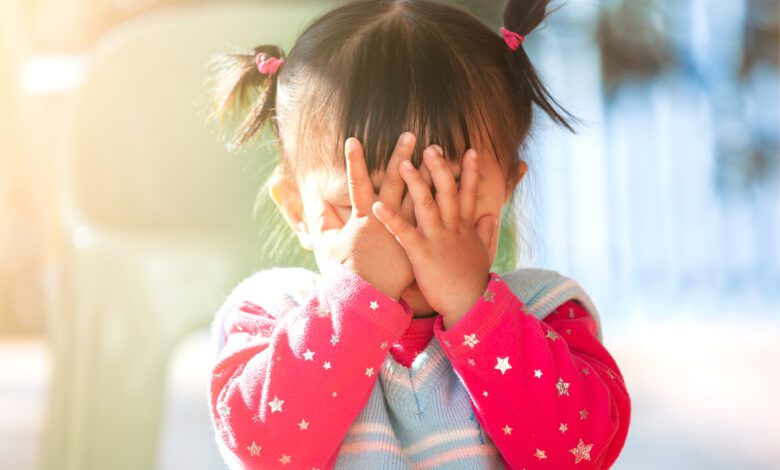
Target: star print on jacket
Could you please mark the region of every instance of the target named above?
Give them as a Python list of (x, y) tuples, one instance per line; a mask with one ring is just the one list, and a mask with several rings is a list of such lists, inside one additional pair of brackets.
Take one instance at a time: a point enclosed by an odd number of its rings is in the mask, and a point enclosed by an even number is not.
[[(569, 301), (559, 306), (542, 321), (531, 315), (524, 314), (524, 304), (508, 287), (498, 274), (492, 273), (488, 289), (494, 293), (489, 300), (480, 299), (457, 324), (445, 331), (441, 317), (437, 319), (435, 331), (440, 342), (451, 341), (451, 346), (445, 348), (455, 370), (471, 394), (477, 416), (500, 450), (509, 468), (537, 468), (542, 460), (547, 468), (606, 468), (613, 464), (624, 444), (630, 413), (630, 400), (617, 365), (597, 337), (595, 322), (579, 302)], [(473, 348), (455, 341), (475, 331), (479, 344)], [(472, 361), (492, 364), (490, 368), (471, 366)], [(556, 371), (555, 377), (543, 374), (543, 370)], [(489, 397), (483, 396), (482, 390), (491, 389)], [(511, 434), (504, 433), (507, 425), (512, 428)], [(558, 332), (571, 330), (565, 337)], [(521, 427), (520, 423), (535, 423)], [(566, 425), (559, 419), (566, 418)]]
[[(619, 369), (598, 338), (596, 322), (578, 301), (566, 301), (541, 320), (525, 311), (525, 306), (496, 272), (492, 274), (485, 292), (458, 323), (445, 331), (440, 317), (412, 321), (412, 312), (406, 301), (396, 302), (345, 268), (325, 273), (311, 296), (298, 305), (282, 302), (260, 306), (243, 300), (228, 310), (219, 329), (225, 340), (212, 374), (210, 411), (220, 448), (231, 468), (333, 468), (342, 450), (342, 441), (376, 389), (388, 353), (408, 368), (428, 341), (438, 341), (451, 369), (470, 397), (472, 410), (479, 427), (468, 431), (477, 433), (485, 445), (495, 446), (506, 468), (602, 469), (614, 464), (626, 438), (631, 406)], [(404, 341), (405, 332), (412, 323), (430, 325), (426, 333)]]

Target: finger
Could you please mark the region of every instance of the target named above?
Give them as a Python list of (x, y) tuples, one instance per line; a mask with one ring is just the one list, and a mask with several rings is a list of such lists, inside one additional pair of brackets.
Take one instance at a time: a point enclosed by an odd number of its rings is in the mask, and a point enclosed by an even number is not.
[[(401, 214), (414, 214), (414, 204), (410, 194), (407, 193), (403, 199), (400, 210)], [(413, 223), (414, 226), (416, 226), (416, 219)]]
[(409, 161), (404, 161), (401, 167), (401, 174), (405, 181), (414, 204), (414, 210), (417, 221), (417, 226), (422, 228), (424, 232), (441, 228), (441, 221), (437, 205), (428, 187), (425, 183), (421, 174)]
[(401, 246), (406, 250), (414, 246), (420, 239), (421, 235), (416, 228), (409, 224), (407, 220), (386, 205), (381, 201), (377, 201), (371, 206), (374, 214), (387, 228), (396, 238)]
[(405, 184), (403, 179), (400, 174), (399, 165), (402, 160), (410, 160), (414, 151), (416, 139), (415, 135), (409, 132), (404, 132), (399, 138), (393, 153), (388, 163), (387, 169), (380, 188), (379, 197), (388, 207), (396, 209), (400, 207), (405, 188)]
[(346, 161), (349, 195), (352, 206), (353, 214), (360, 216), (370, 213), (370, 207), (375, 199), (375, 194), (372, 183), (366, 167), (362, 146), (358, 139), (350, 137), (345, 144)]
[(462, 164), (462, 169), (460, 181), (460, 190), (459, 194), (460, 202), (460, 214), (461, 218), (471, 223), (474, 219), (478, 197), (479, 178), (478, 155), (474, 149), (469, 149), (464, 156)]
[(431, 188), (432, 186), (432, 178), (430, 172), (430, 171), (426, 166), (421, 164), (418, 170), (420, 173), (426, 186), (426, 187)]
[(460, 223), (458, 203), (458, 190), (451, 169), (444, 159), (442, 154), (435, 149), (429, 148), (424, 154), (425, 165), (430, 169), (433, 181), (436, 191), (435, 197), (442, 220), (443, 225), (450, 230), (458, 229)]
[(482, 241), (485, 249), (489, 251), (497, 226), (497, 218), (491, 215), (487, 215), (480, 218), (476, 225), (476, 231), (479, 237)]

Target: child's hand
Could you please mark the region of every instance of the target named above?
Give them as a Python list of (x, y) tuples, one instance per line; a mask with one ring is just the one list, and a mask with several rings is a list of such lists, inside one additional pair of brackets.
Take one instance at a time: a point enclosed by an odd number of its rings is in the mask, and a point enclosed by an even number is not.
[[(373, 214), (371, 209), (373, 202), (380, 201), (386, 206), (395, 210), (400, 210), (404, 189), (404, 182), (399, 173), (399, 163), (410, 159), (415, 147), (415, 138), (413, 134), (407, 133), (400, 137), (390, 160), (381, 185), (378, 199), (366, 166), (361, 142), (354, 138), (347, 139), (345, 146), (348, 186), (352, 210), (350, 217), (340, 229), (323, 231), (323, 236), (328, 246), (329, 256), (352, 270), (383, 293), (397, 300), (412, 281), (414, 276), (410, 263), (404, 250), (393, 236)], [(404, 142), (404, 136), (410, 137), (409, 141)], [(334, 212), (329, 215), (339, 220)]]
[(459, 192), (450, 169), (436, 147), (429, 147), (424, 153), (425, 166), (430, 169), (436, 192), (436, 201), (432, 196), (419, 171), (410, 164), (401, 166), (401, 174), (408, 187), (413, 201), (417, 227), (412, 226), (392, 208), (381, 202), (374, 203), (373, 211), (400, 243), (410, 260), (418, 286), (427, 301), (442, 316), (446, 329), (455, 324), (472, 306), (488, 286), (490, 263), (488, 249), (497, 222), (494, 216), (485, 216), (474, 226), (479, 178), (476, 150), (469, 149), (464, 156), (461, 177), (461, 187)]

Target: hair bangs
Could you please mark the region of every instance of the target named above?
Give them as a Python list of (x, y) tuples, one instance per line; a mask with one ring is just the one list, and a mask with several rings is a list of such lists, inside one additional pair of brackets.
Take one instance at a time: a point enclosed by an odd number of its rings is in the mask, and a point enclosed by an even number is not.
[(353, 44), (352, 50), (346, 54), (352, 63), (351, 74), (338, 84), (342, 104), (338, 143), (342, 143), (349, 137), (356, 137), (362, 142), (369, 171), (384, 171), (401, 131), (410, 131), (417, 136), (416, 148), (411, 160), (419, 166), (425, 146), (435, 143), (441, 145), (448, 160), (459, 162), (463, 154), (472, 144), (472, 137), (480, 132), (476, 105), (474, 101), (467, 70), (446, 41), (434, 30), (416, 22), (412, 18), (399, 14), (366, 32), (362, 41)]

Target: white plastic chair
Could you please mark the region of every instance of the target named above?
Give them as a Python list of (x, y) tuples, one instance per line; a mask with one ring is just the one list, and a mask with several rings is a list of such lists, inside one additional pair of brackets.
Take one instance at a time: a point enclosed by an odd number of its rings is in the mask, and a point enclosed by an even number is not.
[(180, 339), (195, 329), (206, 326), (230, 289), (248, 274), (269, 264), (252, 223), (254, 198), (272, 165), (258, 164), (277, 161), (273, 145), (229, 155), (205, 127), (207, 62), (214, 53), (237, 47), (246, 48), (270, 42), (288, 49), (305, 24), (326, 6), (325, 2), (218, 3), (168, 8), (117, 27), (98, 42), (89, 55), (85, 81), (75, 96), (73, 127), (62, 160), (61, 204), (63, 237), (61, 282), (47, 326), (54, 359), (54, 367), (42, 468), (62, 470), (149, 469), (154, 467), (168, 357)]

